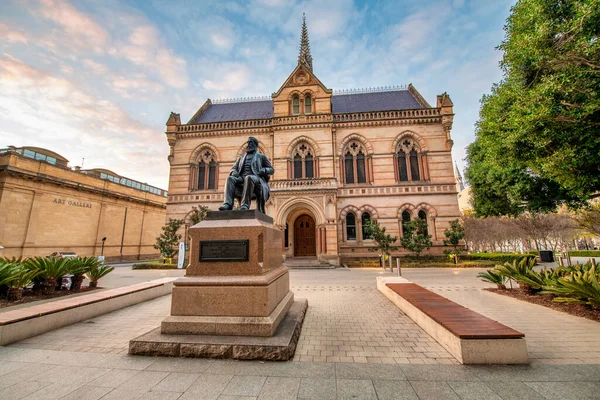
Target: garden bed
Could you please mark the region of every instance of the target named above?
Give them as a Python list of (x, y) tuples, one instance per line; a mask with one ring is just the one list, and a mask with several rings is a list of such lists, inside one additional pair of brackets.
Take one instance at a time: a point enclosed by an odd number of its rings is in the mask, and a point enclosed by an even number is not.
[(483, 290), (485, 290), (524, 301), (539, 305), (576, 316), (600, 322), (600, 310), (594, 309), (583, 304), (570, 303), (558, 303), (553, 301), (554, 296), (550, 295), (532, 294), (521, 289), (508, 289), (486, 288)]
[(22, 304), (42, 300), (58, 298), (67, 296), (71, 294), (86, 293), (94, 290), (99, 288), (91, 288), (86, 286), (78, 290), (58, 290), (51, 295), (46, 295), (40, 292), (35, 292), (31, 290), (25, 290), (23, 293), (23, 297), (19, 300), (14, 301), (10, 301), (5, 298), (0, 298), (0, 309), (10, 307), (15, 305)]
[[(169, 264), (165, 263), (165, 264), (156, 262), (158, 263), (138, 263), (133, 265), (132, 268), (133, 270), (148, 269), (177, 269), (178, 265), (179, 264)], [(185, 269), (185, 265), (184, 268), (182, 269)]]

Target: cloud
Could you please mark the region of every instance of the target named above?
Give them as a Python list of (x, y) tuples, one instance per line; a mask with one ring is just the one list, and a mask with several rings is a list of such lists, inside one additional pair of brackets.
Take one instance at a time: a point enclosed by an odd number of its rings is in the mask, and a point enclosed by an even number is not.
[(103, 64), (95, 61), (91, 59), (83, 59), (82, 62), (86, 69), (98, 75), (103, 75), (107, 73), (109, 69), (106, 65)]
[[(94, 96), (67, 79), (54, 76), (45, 71), (34, 67), (10, 55), (4, 54), (0, 56), (0, 92), (4, 93), (0, 98), (0, 116), (3, 125), (22, 126), (22, 131), (29, 132), (22, 139), (48, 148), (56, 147), (57, 142), (64, 143), (67, 147), (75, 145), (87, 149), (88, 154), (75, 154), (70, 158), (77, 159), (85, 155), (87, 161), (109, 167), (119, 165), (128, 165), (129, 170), (140, 171), (136, 178), (155, 182), (168, 168), (164, 162), (157, 162), (156, 155), (167, 152), (167, 146), (159, 130), (142, 123), (130, 117), (128, 113), (112, 102)], [(145, 157), (138, 159), (129, 158), (129, 154), (136, 151), (145, 153)]]
[(81, 48), (91, 48), (98, 53), (102, 53), (110, 38), (108, 31), (86, 14), (78, 10), (66, 1), (44, 0), (38, 0), (36, 12), (42, 17), (51, 21), (60, 26), (67, 37), (61, 37), (62, 41), (68, 40), (68, 43)]
[(0, 23), (0, 42), (17, 43), (28, 43), (28, 38), (23, 32), (14, 30), (7, 25)]
[(114, 76), (109, 83), (110, 88), (124, 98), (133, 100), (148, 99), (150, 95), (153, 95), (159, 93), (164, 92), (164, 86), (156, 82), (149, 79), (143, 74), (137, 74), (126, 76)]

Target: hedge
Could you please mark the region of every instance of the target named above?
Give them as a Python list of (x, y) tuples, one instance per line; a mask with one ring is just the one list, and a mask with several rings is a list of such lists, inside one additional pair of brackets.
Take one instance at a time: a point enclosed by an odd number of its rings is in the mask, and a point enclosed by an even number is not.
[(150, 263), (139, 263), (134, 265), (133, 264), (132, 269), (136, 270), (139, 269), (177, 269), (178, 264), (174, 264)]
[[(508, 262), (512, 262), (515, 260), (520, 261), (524, 258), (532, 259), (530, 258), (536, 258), (536, 256), (531, 254), (520, 254), (498, 253), (474, 253), (468, 255), (462, 256), (463, 259), (476, 260), (485, 260), (496, 261), (501, 263)], [(459, 260), (461, 257), (459, 255)]]
[(569, 254), (570, 256), (579, 257), (600, 257), (600, 250), (573, 250), (575, 251), (570, 251)]

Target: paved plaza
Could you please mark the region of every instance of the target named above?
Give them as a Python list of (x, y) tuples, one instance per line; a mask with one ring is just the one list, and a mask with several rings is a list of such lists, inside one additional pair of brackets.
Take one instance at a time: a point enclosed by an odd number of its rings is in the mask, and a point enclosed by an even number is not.
[[(600, 353), (597, 347), (600, 324), (545, 308), (481, 290), (488, 285), (475, 277), (479, 269), (406, 269), (402, 275), (416, 283), (526, 334), (532, 364), (528, 366), (503, 366), (477, 367), (457, 365), (457, 361), (375, 289), (375, 277), (392, 274), (379, 269), (321, 270), (291, 271), (291, 286), (297, 298), (308, 298), (309, 306), (294, 361), (278, 363), (191, 359), (170, 359), (126, 355), (129, 340), (158, 326), (169, 313), (170, 296), (165, 296), (28, 339), (0, 349), (0, 399), (60, 399), (245, 399), (250, 398), (273, 399), (346, 399), (595, 399), (600, 391)], [(161, 278), (162, 271), (135, 271), (119, 267), (115, 276), (133, 276), (124, 280)], [(168, 271), (174, 277), (183, 271)]]

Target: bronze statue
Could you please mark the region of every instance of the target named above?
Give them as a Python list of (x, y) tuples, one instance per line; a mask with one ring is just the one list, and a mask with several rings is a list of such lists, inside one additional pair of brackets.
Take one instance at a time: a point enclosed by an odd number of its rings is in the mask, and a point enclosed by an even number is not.
[(240, 210), (249, 210), (252, 199), (256, 199), (257, 204), (257, 208), (260, 212), (265, 213), (265, 204), (270, 196), (270, 189), (268, 183), (270, 176), (275, 172), (268, 157), (258, 151), (258, 139), (249, 136), (246, 154), (238, 158), (232, 168), (228, 177), (225, 189), (225, 203), (218, 209), (221, 211), (232, 210), (235, 197), (241, 204)]

